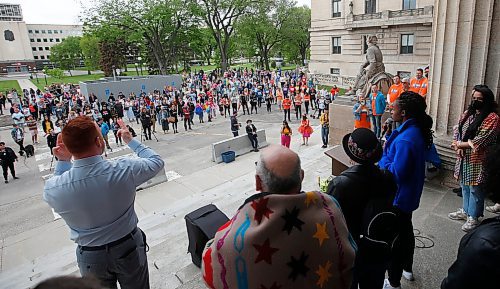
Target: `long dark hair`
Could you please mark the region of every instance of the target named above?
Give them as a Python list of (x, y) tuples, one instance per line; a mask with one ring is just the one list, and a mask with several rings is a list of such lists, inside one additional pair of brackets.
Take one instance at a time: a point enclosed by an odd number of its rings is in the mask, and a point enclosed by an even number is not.
[(418, 94), (414, 92), (408, 91), (401, 94), (397, 101), (399, 106), (401, 110), (405, 110), (406, 117), (415, 119), (424, 139), (427, 148), (430, 148), (433, 142), (433, 133), (432, 129), (433, 121), (431, 117), (425, 111), (427, 107), (426, 103), (424, 98)]
[[(463, 133), (462, 137), (462, 141), (467, 141), (475, 137), (479, 128), (486, 117), (492, 112), (497, 113), (497, 104), (494, 99), (494, 95), (492, 91), (485, 85), (475, 85), (472, 91), (481, 93), (483, 97), (483, 108), (481, 109), (479, 114), (469, 126), (465, 133)], [(462, 133), (463, 127), (468, 118), (476, 113), (476, 110), (471, 103), (468, 108), (465, 116), (459, 124), (459, 132)]]

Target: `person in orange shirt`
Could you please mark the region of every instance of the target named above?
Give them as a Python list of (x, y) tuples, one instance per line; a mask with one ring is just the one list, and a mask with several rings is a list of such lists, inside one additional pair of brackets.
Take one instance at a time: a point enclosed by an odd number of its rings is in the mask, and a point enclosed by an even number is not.
[(333, 100), (334, 100), (338, 94), (340, 90), (339, 89), (335, 84), (330, 91), (332, 101)]
[(370, 105), (367, 104), (365, 97), (362, 94), (358, 96), (358, 101), (353, 107), (353, 112), (355, 120), (354, 123), (354, 127), (355, 129), (360, 128), (364, 128), (371, 129), (370, 118), (371, 114)]
[(276, 92), (276, 96), (277, 104), (280, 112), (282, 110), (283, 94), (282, 90), (280, 89), (282, 88), (277, 88)]
[(387, 97), (387, 101), (389, 105), (389, 108), (392, 108), (393, 103), (396, 101), (399, 96), (403, 91), (403, 85), (401, 82), (399, 75), (395, 75), (393, 78), (394, 84), (392, 84), (388, 91)]
[(296, 93), (295, 97), (294, 98), (294, 107), (296, 115), (296, 119), (299, 120), (299, 116), (303, 114), (301, 114), (302, 96), (301, 93)]
[(288, 114), (288, 121), (292, 121), (290, 119), (290, 110), (292, 103), (291, 99), (288, 96), (284, 98), (283, 101), (282, 105), (283, 105), (284, 116), (284, 120), (285, 122)]
[(418, 68), (416, 72), (416, 76), (410, 80), (410, 91), (420, 94), (421, 96), (425, 98), (427, 94), (428, 80), (423, 75), (423, 69), (419, 68)]
[(310, 123), (306, 115), (303, 115), (300, 127), (298, 129), (299, 133), (301, 133), (303, 138), (303, 141), (302, 145), (308, 145), (308, 140), (312, 133), (313, 133), (313, 129), (310, 125)]
[(307, 116), (309, 113), (309, 106), (311, 99), (310, 93), (306, 92), (305, 91), (303, 99), (305, 107), (305, 112)]

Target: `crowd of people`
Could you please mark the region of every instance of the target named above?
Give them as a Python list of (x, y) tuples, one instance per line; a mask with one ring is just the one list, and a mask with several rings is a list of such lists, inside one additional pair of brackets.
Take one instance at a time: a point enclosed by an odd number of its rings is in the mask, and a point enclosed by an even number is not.
[[(265, 105), (267, 113), (277, 110), (282, 112), (281, 145), (263, 150), (256, 166), (256, 194), (246, 200), (229, 223), (220, 228), (214, 239), (208, 243), (203, 256), (203, 279), (209, 288), (312, 288), (401, 288), (401, 278), (413, 281), (413, 259), (415, 244), (412, 216), (419, 206), (427, 169), (426, 165), (435, 153), (432, 128), (433, 120), (426, 112), (428, 68), (417, 70), (414, 79), (393, 77), (394, 82), (386, 96), (373, 84), (369, 97), (359, 96), (353, 108), (355, 130), (343, 138), (342, 147), (354, 165), (330, 182), (327, 193), (302, 192), (303, 172), (299, 156), (289, 149), (294, 132), (289, 124), (295, 120), (304, 146), (314, 132), (309, 118), (319, 118), (324, 149), (328, 144), (329, 120), (328, 107), (339, 92), (338, 88), (318, 90), (313, 80), (300, 72), (266, 71), (243, 69), (185, 74), (181, 88), (169, 87), (137, 95), (110, 94), (106, 100), (91, 94), (87, 99), (80, 95), (77, 87), (63, 85), (57, 92), (25, 91), (20, 96), (11, 91), (13, 128), (11, 136), (23, 152), (24, 133), (29, 130), (34, 146), (38, 141), (37, 132), (40, 124), (57, 161), (54, 177), (46, 182), (44, 198), (63, 218), (72, 230), (72, 237), (78, 245), (77, 257), (81, 275), (97, 277), (104, 286), (113, 287), (118, 281), (122, 288), (149, 288), (146, 249), (146, 236), (137, 226), (137, 218), (133, 209), (135, 185), (155, 175), (164, 164), (157, 154), (133, 138), (136, 132), (122, 120), (141, 125), (141, 134), (147, 142), (159, 127), (165, 133), (178, 133), (178, 122), (183, 123), (185, 132), (216, 118), (228, 118), (233, 136), (238, 137), (242, 126), (236, 117), (247, 114), (245, 130), (254, 151), (259, 151), (257, 129), (252, 121)], [(450, 219), (463, 221), (462, 230), (468, 233), (461, 242), (458, 256), (441, 285), (442, 289), (465, 288), (491, 288), (497, 272), (500, 217), (481, 222), (486, 195), (493, 194), (493, 200), (498, 201), (498, 186), (493, 185), (498, 174), (498, 137), (500, 133), (500, 122), (493, 92), (486, 85), (475, 85), (470, 104), (456, 125), (450, 147), (456, 152), (455, 178), (460, 182), (464, 206), (448, 215)], [(118, 146), (125, 144), (139, 154), (138, 160), (123, 160), (123, 166), (113, 167), (110, 161), (102, 162), (101, 154), (110, 147), (108, 135), (112, 130)], [(0, 155), (6, 181), (8, 168), (17, 179), (11, 165), (17, 158), (13, 150), (0, 143)], [(81, 199), (88, 187), (109, 187), (105, 195)], [(82, 218), (67, 207), (75, 200), (82, 201), (80, 210), (93, 218)], [(72, 183), (94, 173), (96, 180), (75, 190)], [(113, 199), (124, 199), (115, 210), (106, 210), (101, 206)], [(136, 260), (124, 267), (120, 258), (136, 251)], [(500, 214), (500, 203), (485, 209)], [(128, 191), (126, 198), (116, 198), (115, 193)], [(91, 140), (81, 144), (81, 135), (87, 135)], [(384, 123), (383, 116), (389, 110), (391, 115)], [(83, 164), (91, 163), (96, 166), (88, 170)], [(123, 226), (108, 222), (117, 218)], [(103, 170), (113, 171), (113, 175), (102, 175)], [(130, 174), (135, 178), (125, 180), (122, 176)], [(226, 266), (225, 261), (236, 262), (234, 266)], [(482, 239), (492, 245), (481, 246)]]

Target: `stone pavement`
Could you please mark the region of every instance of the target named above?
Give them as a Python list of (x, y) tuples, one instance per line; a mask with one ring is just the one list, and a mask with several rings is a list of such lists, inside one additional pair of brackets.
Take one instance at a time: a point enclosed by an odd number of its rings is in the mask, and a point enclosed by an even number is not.
[[(193, 151), (192, 159), (187, 159), (183, 156), (174, 154), (165, 156), (167, 175), (172, 164), (184, 161), (198, 163), (201, 168), (195, 172), (191, 170), (176, 170), (179, 174), (170, 174), (168, 182), (137, 192), (136, 208), (140, 221), (139, 226), (147, 233), (150, 250), (148, 256), (152, 288), (204, 288), (199, 269), (192, 265), (187, 250), (187, 237), (184, 218), (186, 214), (206, 204), (213, 203), (230, 217), (246, 198), (254, 193), (254, 164), (259, 154), (253, 153), (238, 157), (235, 162), (228, 164), (215, 164), (202, 160), (209, 155), (210, 147), (201, 147)], [(74, 251), (76, 246), (69, 240), (69, 230), (61, 219), (40, 226), (0, 240), (0, 288), (28, 288), (51, 276), (69, 274), (78, 274)], [(422, 198), (420, 207), (414, 214), (414, 226), (423, 236), (433, 239), (434, 247), (427, 249), (416, 249), (414, 267), (416, 282), (403, 282), (403, 288), (437, 288), (456, 255), (458, 243), (463, 234), (460, 228), (461, 223), (446, 218), (447, 213), (460, 207), (461, 199), (452, 194), (449, 189), (438, 184), (427, 183)], [(325, 178), (331, 172), (330, 160), (323, 154), (324, 150), (320, 148), (319, 133), (314, 133), (311, 139), (311, 146), (300, 146), (297, 140), (292, 143), (292, 149), (299, 153), (305, 173), (304, 190), (318, 189), (318, 177)], [(279, 134), (268, 133), (269, 143), (278, 143)], [(425, 244), (429, 244), (428, 240), (423, 240)]]

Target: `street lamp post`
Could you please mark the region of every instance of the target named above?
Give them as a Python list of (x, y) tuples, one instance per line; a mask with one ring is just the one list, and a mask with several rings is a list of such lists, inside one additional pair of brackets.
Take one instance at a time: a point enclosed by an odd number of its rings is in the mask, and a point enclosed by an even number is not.
[(39, 84), (38, 74), (38, 70), (37, 72), (36, 67), (34, 67), (33, 70), (35, 72), (35, 76), (37, 81), (37, 84)]
[(45, 84), (48, 85), (46, 71), (44, 68), (42, 71), (44, 74), (45, 80)]
[(138, 60), (140, 65), (141, 65), (140, 70), (141, 68), (141, 77), (143, 74), (142, 68), (142, 64), (141, 60), (142, 62), (142, 57), (139, 56), (137, 59)]
[(140, 64), (136, 63), (133, 65), (135, 65), (137, 76), (139, 76), (138, 65)]
[(143, 66), (145, 68), (147, 64), (145, 63), (143, 63), (141, 67), (141, 75), (143, 75), (142, 68)]

